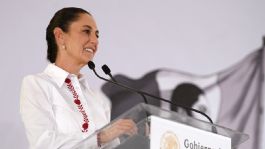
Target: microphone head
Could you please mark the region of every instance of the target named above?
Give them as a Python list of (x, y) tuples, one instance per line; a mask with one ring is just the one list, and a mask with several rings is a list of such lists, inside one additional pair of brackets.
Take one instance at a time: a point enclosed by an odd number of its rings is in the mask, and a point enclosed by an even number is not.
[(93, 61), (89, 61), (88, 63), (88, 67), (93, 70), (94, 68), (95, 70), (95, 65)]
[(106, 75), (107, 73), (107, 75), (111, 73), (111, 71), (107, 65), (106, 64), (102, 66), (102, 70), (103, 70)]

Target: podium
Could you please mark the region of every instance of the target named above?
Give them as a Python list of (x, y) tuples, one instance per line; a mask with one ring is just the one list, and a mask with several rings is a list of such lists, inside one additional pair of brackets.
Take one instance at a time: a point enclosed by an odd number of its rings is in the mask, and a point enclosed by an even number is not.
[(110, 123), (77, 144), (76, 148), (80, 148), (90, 140), (95, 140), (98, 132), (104, 131), (119, 119), (132, 119), (136, 124), (138, 130), (136, 134), (131, 136), (126, 134), (122, 135), (110, 142), (103, 145), (101, 148), (126, 149), (232, 149), (237, 148), (240, 144), (244, 142), (248, 139), (248, 135), (243, 133), (239, 132), (220, 126), (212, 124), (208, 122), (203, 121), (172, 111), (165, 110), (152, 105), (142, 103), (133, 107), (118, 117)]

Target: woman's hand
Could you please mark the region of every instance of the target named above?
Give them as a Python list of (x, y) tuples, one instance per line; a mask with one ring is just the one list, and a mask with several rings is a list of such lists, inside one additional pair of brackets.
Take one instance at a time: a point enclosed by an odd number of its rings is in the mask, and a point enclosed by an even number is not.
[(109, 127), (108, 127), (98, 134), (98, 140), (101, 145), (111, 141), (120, 136), (121, 135), (126, 134), (131, 136), (137, 133), (137, 129), (136, 125), (133, 120), (129, 119), (121, 119), (115, 122)]

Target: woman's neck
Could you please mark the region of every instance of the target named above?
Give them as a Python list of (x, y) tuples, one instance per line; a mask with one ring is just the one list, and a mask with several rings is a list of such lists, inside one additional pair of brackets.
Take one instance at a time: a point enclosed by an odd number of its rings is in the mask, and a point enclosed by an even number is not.
[(59, 60), (57, 61), (56, 59), (55, 64), (55, 65), (70, 73), (70, 74), (74, 74), (78, 76), (80, 76), (80, 71), (82, 67), (81, 65), (76, 65), (78, 64), (70, 63), (68, 60), (68, 64), (66, 61), (63, 62)]

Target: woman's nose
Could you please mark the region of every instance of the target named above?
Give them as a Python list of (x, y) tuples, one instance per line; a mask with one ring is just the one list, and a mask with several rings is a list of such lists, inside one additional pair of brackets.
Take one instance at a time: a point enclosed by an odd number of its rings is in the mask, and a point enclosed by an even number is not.
[(96, 34), (92, 35), (90, 37), (90, 42), (97, 45), (98, 43), (98, 38)]

